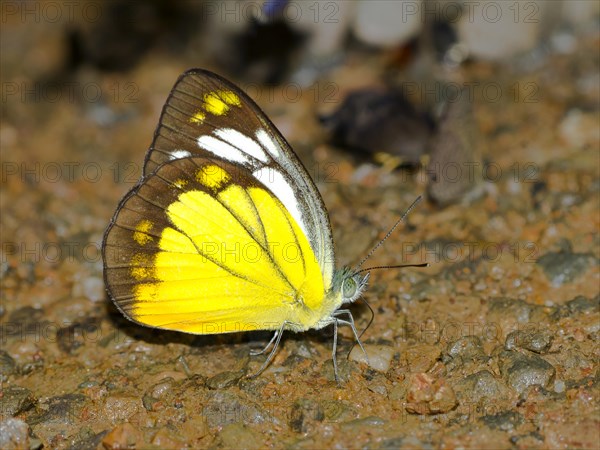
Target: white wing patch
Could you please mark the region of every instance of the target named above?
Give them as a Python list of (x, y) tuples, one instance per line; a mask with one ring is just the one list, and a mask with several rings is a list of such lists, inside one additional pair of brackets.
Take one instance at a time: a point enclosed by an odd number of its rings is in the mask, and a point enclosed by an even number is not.
[(198, 138), (197, 142), (200, 147), (210, 152), (231, 162), (235, 162), (245, 164), (249, 162), (247, 154), (226, 142), (209, 135), (203, 135)]
[(276, 144), (265, 130), (261, 128), (256, 133), (256, 137), (260, 143), (275, 160), (281, 156), (278, 145)]
[(226, 129), (217, 129), (214, 134), (231, 145), (243, 152), (265, 163), (267, 163), (270, 159), (261, 146), (251, 138), (234, 129), (228, 128)]
[(271, 166), (265, 165), (274, 160), (281, 160), (284, 156), (281, 152), (279, 146), (264, 129), (259, 129), (255, 134), (256, 140), (232, 128), (224, 128), (213, 131), (212, 135), (202, 135), (197, 140), (198, 146), (211, 153), (230, 162), (243, 164), (252, 170), (252, 175), (263, 184), (277, 197), (292, 216), (308, 238), (309, 232), (307, 224), (304, 222), (300, 203), (292, 186), (281, 172)]
[(309, 236), (306, 225), (302, 219), (300, 208), (293, 189), (285, 178), (282, 173), (271, 167), (263, 167), (254, 171), (253, 172), (253, 176), (259, 180), (281, 201), (284, 206), (290, 213), (307, 237)]
[(171, 160), (175, 160), (185, 158), (193, 155), (190, 152), (186, 150), (178, 149), (179, 150), (174, 150), (170, 153), (169, 157)]

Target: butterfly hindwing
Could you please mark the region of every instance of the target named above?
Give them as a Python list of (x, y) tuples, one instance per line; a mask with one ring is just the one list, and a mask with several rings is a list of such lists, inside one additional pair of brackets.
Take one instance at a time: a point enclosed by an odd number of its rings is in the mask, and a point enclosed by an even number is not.
[(319, 262), (305, 234), (281, 202), (244, 167), (202, 157), (188, 157), (167, 162), (145, 177), (122, 201), (105, 235), (103, 250), (105, 265), (105, 279), (111, 296), (121, 311), (136, 322), (155, 327), (200, 334), (267, 329), (278, 329), (285, 320), (311, 328), (323, 315), (325, 290)]
[(144, 175), (149, 175), (162, 164), (178, 159), (196, 156), (229, 163), (246, 170), (246, 175), (259, 181), (281, 202), (294, 218), (306, 236), (319, 262), (326, 289), (331, 286), (334, 268), (334, 261), (331, 231), (328, 217), (321, 196), (304, 167), (279, 132), (254, 101), (233, 84), (217, 75), (201, 69), (193, 69), (184, 73), (177, 81), (163, 109), (158, 127), (144, 165)]

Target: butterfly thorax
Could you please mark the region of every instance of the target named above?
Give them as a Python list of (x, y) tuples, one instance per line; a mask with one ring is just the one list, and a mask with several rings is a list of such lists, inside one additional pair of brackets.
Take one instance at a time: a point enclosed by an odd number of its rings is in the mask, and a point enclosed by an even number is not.
[(289, 320), (294, 324), (287, 328), (296, 331), (305, 331), (309, 329), (321, 329), (331, 324), (334, 320), (334, 312), (339, 309), (342, 305), (354, 302), (362, 293), (366, 287), (368, 275), (364, 276), (353, 273), (349, 267), (344, 267), (335, 271), (330, 289), (326, 292), (319, 308), (315, 309), (308, 308), (305, 304), (303, 308), (294, 308), (293, 313)]

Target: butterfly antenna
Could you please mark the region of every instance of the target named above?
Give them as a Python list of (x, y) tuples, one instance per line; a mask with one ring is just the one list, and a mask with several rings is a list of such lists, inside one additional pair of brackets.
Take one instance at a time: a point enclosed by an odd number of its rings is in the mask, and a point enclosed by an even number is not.
[(358, 273), (358, 269), (362, 266), (387, 239), (393, 232), (401, 222), (403, 222), (406, 217), (415, 206), (419, 203), (423, 196), (418, 196), (415, 200), (409, 207), (395, 224), (391, 228), (388, 232), (379, 242), (359, 263), (354, 270), (355, 273)]
[(362, 269), (361, 269), (353, 273), (353, 275), (355, 275), (363, 272), (367, 272), (375, 270), (386, 269), (400, 268), (417, 267), (421, 268), (424, 267), (428, 267), (431, 265), (428, 263), (421, 263), (417, 264), (396, 265), (378, 266), (370, 267)]

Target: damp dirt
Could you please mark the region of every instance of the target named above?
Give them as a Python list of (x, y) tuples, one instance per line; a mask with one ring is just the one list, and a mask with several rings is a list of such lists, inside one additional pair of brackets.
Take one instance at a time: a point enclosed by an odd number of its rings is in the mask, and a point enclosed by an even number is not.
[[(550, 55), (526, 72), (474, 61), (462, 69), (464, 79), (485, 84), (493, 82), (506, 94), (495, 100), (475, 92), (471, 120), (455, 126), (474, 126), (483, 141), (477, 194), (443, 206), (430, 201), (422, 201), (370, 260), (369, 265), (430, 263), (430, 267), (373, 271), (364, 297), (374, 310), (373, 322), (361, 337), (370, 356), (369, 364), (354, 344), (351, 331), (342, 327), (337, 357), (341, 382), (335, 383), (331, 359), (332, 330), (285, 335), (277, 355), (261, 376), (250, 378), (265, 358), (248, 354), (268, 342), (268, 333), (196, 336), (141, 327), (124, 319), (105, 294), (99, 248), (103, 233), (121, 197), (136, 181), (162, 105), (178, 74), (188, 67), (180, 61), (147, 57), (126, 75), (79, 71), (78, 84), (95, 83), (109, 97), (100, 102), (64, 97), (54, 102), (28, 97), (2, 102), (2, 286), (0, 372), (0, 447), (27, 448), (561, 448), (597, 448), (600, 400), (598, 362), (600, 323), (599, 296), (599, 129), (598, 90), (585, 81), (598, 78), (598, 37), (581, 37), (577, 53)], [(427, 193), (429, 178), (425, 170), (393, 168), (328, 144), (317, 119), (319, 107), (313, 94), (291, 103), (280, 88), (270, 88), (273, 95), (257, 100), (286, 135), (313, 176), (329, 210), (339, 264), (354, 264), (367, 253), (418, 195)], [(373, 58), (366, 67), (345, 67), (332, 72), (328, 81), (342, 85), (357, 69), (375, 78), (386, 62)], [(371, 313), (359, 302), (351, 308), (360, 331), (367, 325)]]

